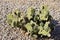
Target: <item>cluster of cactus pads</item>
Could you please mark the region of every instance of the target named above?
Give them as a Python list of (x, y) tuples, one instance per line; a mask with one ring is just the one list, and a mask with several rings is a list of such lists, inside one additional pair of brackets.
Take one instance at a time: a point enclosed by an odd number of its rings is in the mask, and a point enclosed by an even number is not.
[(16, 27), (25, 28), (27, 31), (28, 32), (33, 36), (38, 37), (39, 34), (42, 38), (42, 36), (46, 36), (50, 37), (52, 35), (50, 33), (52, 29), (50, 28), (54, 26), (49, 25), (51, 24), (51, 18), (52, 18), (49, 14), (49, 13), (48, 9), (46, 5), (45, 5), (43, 6), (42, 7), (40, 11), (39, 9), (36, 13), (36, 10), (32, 7), (30, 7), (28, 8), (26, 13), (25, 14), (27, 15), (23, 16), (22, 13), (18, 10), (17, 10), (13, 12), (8, 14), (7, 16), (7, 20), (8, 24), (12, 26), (12, 27)]

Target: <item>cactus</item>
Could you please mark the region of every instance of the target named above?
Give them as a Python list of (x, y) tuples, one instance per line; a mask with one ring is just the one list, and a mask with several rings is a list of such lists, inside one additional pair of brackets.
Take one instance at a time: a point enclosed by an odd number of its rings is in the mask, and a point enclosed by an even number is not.
[(31, 7), (28, 8), (26, 13), (29, 20), (30, 20), (35, 12), (35, 9)]
[(40, 26), (38, 26), (39, 31), (38, 34), (42, 34), (41, 33), (43, 29), (43, 25), (44, 25), (41, 21)]
[(8, 14), (7, 17), (7, 21), (12, 27), (16, 27), (14, 26), (19, 27), (17, 26), (22, 25), (20, 22), (22, 19), (23, 21), (23, 17), (19, 15), (21, 15), (21, 12), (19, 10), (15, 10), (14, 12)]
[[(7, 21), (9, 24), (14, 27), (16, 26), (16, 27), (20, 27), (23, 26), (22, 28), (25, 28), (27, 30), (27, 32), (29, 32), (32, 36), (38, 37), (38, 35), (41, 35), (41, 36), (47, 36), (47, 37), (50, 37), (51, 35), (50, 33), (52, 29), (51, 29), (51, 26), (52, 24), (51, 24), (51, 19), (52, 18), (51, 15), (49, 15), (49, 12), (48, 9), (46, 5), (42, 6), (41, 10), (38, 10), (38, 12), (35, 12), (35, 9), (33, 7), (30, 7), (27, 9), (26, 16), (23, 17), (23, 15), (21, 15), (21, 12), (19, 10), (15, 10), (15, 11), (7, 15)], [(37, 35), (37, 34), (39, 34)], [(53, 27), (53, 26), (52, 26)]]
[(28, 22), (25, 26), (25, 27), (29, 33), (30, 31), (31, 33), (32, 29), (31, 24), (29, 23)]
[(43, 27), (42, 23), (39, 27), (40, 28), (38, 34), (42, 34), (42, 35), (50, 37), (50, 32), (51, 30), (49, 26), (48, 26), (50, 22), (46, 22)]
[(13, 15), (12, 14), (8, 14), (7, 17), (7, 22), (11, 25), (13, 17)]
[(41, 12), (40, 10), (39, 13), (40, 20), (48, 20), (49, 11), (48, 10), (46, 5), (42, 6)]
[(21, 14), (21, 12), (17, 9), (11, 13), (13, 14), (13, 15), (18, 17), (22, 17), (20, 16)]

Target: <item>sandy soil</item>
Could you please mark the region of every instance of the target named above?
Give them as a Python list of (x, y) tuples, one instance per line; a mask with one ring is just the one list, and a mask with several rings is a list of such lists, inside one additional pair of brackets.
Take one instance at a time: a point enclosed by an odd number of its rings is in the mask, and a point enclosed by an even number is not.
[[(13, 28), (6, 23), (6, 15), (16, 9), (16, 8), (22, 11), (22, 12), (25, 13), (27, 8), (31, 6), (34, 6), (35, 8), (37, 8), (37, 9), (40, 8), (41, 5), (48, 5), (49, 11), (50, 11), (50, 15), (52, 15), (53, 18), (55, 21), (53, 21), (54, 24), (57, 24), (57, 23), (60, 24), (60, 0), (0, 0), (0, 40), (36, 40), (32, 38), (30, 36), (23, 35), (23, 33), (22, 30), (18, 28)], [(58, 38), (59, 37), (60, 38), (60, 33), (56, 33), (56, 37), (55, 38)], [(60, 31), (56, 30), (56, 32), (58, 31), (58, 32), (60, 32)], [(59, 34), (59, 36), (57, 36), (57, 34)], [(56, 40), (60, 40), (60, 39), (56, 39)], [(55, 28), (55, 29), (57, 29)], [(59, 28), (59, 27), (58, 27)], [(59, 29), (60, 30), (60, 29)], [(52, 39), (51, 39), (52, 40)]]

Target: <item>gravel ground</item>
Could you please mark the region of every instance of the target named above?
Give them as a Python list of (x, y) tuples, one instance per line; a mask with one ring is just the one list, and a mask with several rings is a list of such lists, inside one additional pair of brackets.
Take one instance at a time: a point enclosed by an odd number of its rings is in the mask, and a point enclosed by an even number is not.
[[(25, 13), (27, 8), (31, 6), (33, 6), (37, 9), (39, 9), (41, 5), (45, 4), (48, 5), (49, 10), (50, 12), (50, 16), (51, 14), (54, 20), (53, 23), (56, 24), (58, 23), (59, 25), (60, 21), (60, 0), (0, 0), (0, 40), (36, 40), (34, 39), (30, 36), (25, 35), (24, 33), (25, 32), (18, 28), (13, 28), (6, 23), (6, 15), (16, 9), (16, 8), (20, 10), (24, 13)], [(56, 30), (56, 32), (54, 31), (56, 35), (54, 35), (55, 38), (59, 38), (60, 38), (60, 33), (56, 33), (57, 31), (60, 32), (60, 31)], [(57, 37), (57, 34), (59, 34), (59, 36)], [(50, 39), (48, 40), (52, 40), (54, 39)], [(60, 39), (56, 39), (56, 40), (60, 40)], [(55, 29), (56, 29), (56, 28), (55, 27)], [(59, 28), (59, 30), (60, 30), (60, 29)], [(24, 34), (24, 35), (23, 36), (23, 34)], [(39, 40), (40, 40), (40, 39), (39, 38)]]

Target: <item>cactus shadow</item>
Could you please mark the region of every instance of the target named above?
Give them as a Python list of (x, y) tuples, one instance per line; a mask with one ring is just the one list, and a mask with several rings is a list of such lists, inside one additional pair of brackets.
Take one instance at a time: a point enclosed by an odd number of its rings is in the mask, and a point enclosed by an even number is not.
[(52, 23), (56, 26), (58, 23), (58, 21), (53, 19), (52, 18), (51, 23)]
[(52, 20), (52, 22), (55, 26), (54, 25), (54, 29), (51, 34), (52, 35), (51, 39), (52, 38), (55, 40), (60, 40), (60, 23), (57, 22), (60, 22), (56, 20)]
[(52, 35), (54, 39), (55, 40), (60, 40), (60, 24), (57, 24), (54, 29), (52, 33)]

